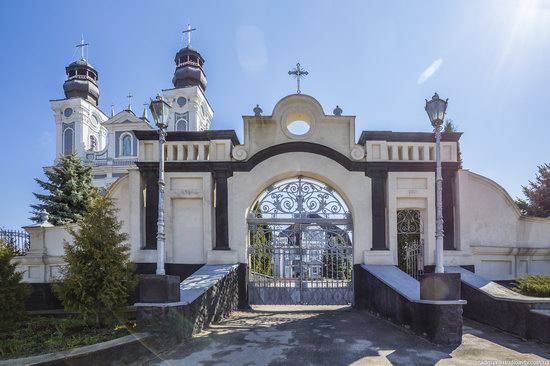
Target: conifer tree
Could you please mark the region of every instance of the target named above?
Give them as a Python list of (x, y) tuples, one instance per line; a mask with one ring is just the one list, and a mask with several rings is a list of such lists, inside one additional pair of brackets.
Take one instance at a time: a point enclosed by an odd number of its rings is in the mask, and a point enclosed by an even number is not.
[(25, 309), (25, 301), (31, 291), (30, 285), (21, 282), (22, 274), (16, 271), (16, 264), (10, 262), (15, 253), (12, 248), (4, 242), (0, 240), (0, 305), (1, 309), (0, 314), (0, 332), (12, 329), (17, 325), (17, 322), (24, 318), (26, 314)]
[(517, 199), (516, 203), (524, 215), (540, 217), (546, 218), (550, 217), (550, 162), (537, 167), (539, 172), (536, 175), (535, 181), (529, 181), (528, 186), (522, 186), (523, 193), (527, 199)]
[(35, 222), (40, 222), (40, 213), (43, 209), (48, 213), (50, 222), (55, 225), (61, 225), (78, 222), (82, 216), (88, 209), (96, 189), (92, 186), (91, 167), (84, 166), (80, 160), (76, 155), (72, 154), (61, 157), (56, 165), (51, 168), (45, 168), (46, 181), (35, 179), (38, 184), (48, 193), (46, 194), (34, 193), (35, 197), (41, 202), (30, 206), (33, 210), (31, 220)]
[(127, 239), (127, 234), (120, 232), (121, 225), (116, 216), (117, 211), (110, 198), (96, 194), (89, 210), (83, 217), (79, 223), (79, 229), (70, 229), (74, 244), (65, 243), (65, 254), (64, 258), (67, 265), (62, 271), (62, 279), (54, 284), (54, 291), (67, 310), (79, 311), (87, 321), (92, 319), (99, 327), (114, 316), (120, 316), (127, 303), (129, 292), (137, 285), (137, 279), (134, 273), (134, 265), (129, 259), (129, 249), (124, 243)]

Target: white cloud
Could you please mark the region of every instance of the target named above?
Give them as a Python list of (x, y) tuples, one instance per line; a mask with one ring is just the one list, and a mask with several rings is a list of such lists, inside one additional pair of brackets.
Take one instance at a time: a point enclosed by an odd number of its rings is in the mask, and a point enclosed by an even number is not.
[(240, 64), (244, 71), (253, 74), (257, 74), (263, 71), (266, 67), (268, 62), (267, 51), (263, 34), (257, 26), (240, 26), (237, 31), (236, 38), (238, 59)]
[(443, 60), (440, 58), (436, 60), (423, 71), (419, 76), (417, 82), (419, 84), (421, 84), (428, 80), (428, 79), (436, 73), (442, 64)]

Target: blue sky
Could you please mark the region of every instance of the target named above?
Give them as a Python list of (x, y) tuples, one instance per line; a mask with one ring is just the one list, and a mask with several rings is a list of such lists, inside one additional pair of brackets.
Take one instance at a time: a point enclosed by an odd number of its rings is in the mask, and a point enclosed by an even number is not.
[(310, 73), (302, 85), (302, 92), (318, 99), (329, 114), (337, 103), (346, 113), (357, 116), (357, 135), (363, 130), (431, 131), (424, 108), (424, 98), (430, 98), (434, 91), (449, 99), (448, 115), (464, 134), (461, 141), (464, 167), (498, 181), (514, 197), (521, 195), (521, 186), (534, 177), (537, 165), (550, 161), (550, 93), (550, 0), (515, 0), (287, 1), (30, 1), (20, 0), (3, 3), (0, 15), (0, 87), (1, 118), (0, 151), (0, 227), (17, 228), (28, 223), (29, 204), (35, 201), (31, 192), (39, 190), (33, 177), (43, 177), (41, 168), (52, 163), (55, 152), (55, 128), (49, 100), (63, 97), (64, 67), (79, 56), (75, 47), (82, 35), (90, 43), (88, 59), (99, 71), (100, 107), (108, 113), (111, 102), (119, 110), (126, 105), (128, 91), (134, 95), (134, 109), (141, 110), (141, 104), (162, 89), (171, 87), (174, 55), (183, 43), (181, 33), (189, 21), (198, 29), (193, 36), (193, 44), (206, 59), (207, 95), (215, 113), (212, 127), (216, 129), (235, 129), (242, 139), (242, 114), (250, 114), (257, 102), (268, 113), (279, 99), (295, 91), (295, 81), (286, 74), (299, 61)]

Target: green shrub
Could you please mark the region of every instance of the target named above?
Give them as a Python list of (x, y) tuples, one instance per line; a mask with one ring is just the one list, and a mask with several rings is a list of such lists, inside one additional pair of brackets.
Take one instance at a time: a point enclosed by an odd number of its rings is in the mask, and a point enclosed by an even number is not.
[(22, 274), (16, 271), (16, 264), (10, 262), (14, 255), (13, 248), (0, 240), (0, 302), (1, 306), (0, 317), (0, 333), (15, 328), (18, 322), (25, 318), (26, 314), (25, 307), (25, 300), (30, 295), (31, 289), (30, 285), (21, 282)]
[(54, 292), (62, 302), (66, 310), (80, 312), (84, 319), (95, 321), (96, 327), (101, 327), (105, 322), (122, 316), (127, 303), (129, 293), (137, 284), (137, 278), (134, 274), (133, 264), (129, 259), (129, 248), (125, 243), (128, 236), (120, 231), (122, 225), (115, 215), (117, 211), (110, 198), (97, 195), (94, 199), (90, 208), (79, 223), (79, 230), (69, 230), (74, 239), (74, 244), (65, 243), (65, 253), (64, 260), (68, 265), (62, 270), (63, 278), (54, 284)]
[(530, 275), (520, 278), (515, 281), (516, 285), (516, 290), (521, 293), (525, 295), (540, 297), (550, 297), (550, 274), (546, 275)]

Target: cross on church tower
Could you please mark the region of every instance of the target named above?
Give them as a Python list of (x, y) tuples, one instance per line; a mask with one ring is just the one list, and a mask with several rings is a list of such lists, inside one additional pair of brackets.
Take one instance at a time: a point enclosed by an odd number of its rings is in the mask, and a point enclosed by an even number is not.
[(82, 36), (80, 44), (76, 45), (76, 48), (80, 48), (81, 55), (80, 59), (83, 60), (85, 60), (84, 53), (84, 48), (89, 45), (89, 43), (85, 43), (83, 38)]
[(188, 26), (186, 30), (182, 31), (185, 39), (185, 35), (187, 34), (187, 47), (189, 48), (191, 44), (191, 35), (192, 31), (198, 30), (196, 28), (192, 28), (190, 24), (188, 24)]
[(132, 110), (132, 107), (131, 100), (133, 96), (130, 92), (126, 97), (128, 98), (128, 106), (127, 110), (130, 111)]
[(297, 94), (301, 94), (300, 85), (300, 79), (308, 75), (308, 73), (305, 69), (301, 68), (300, 63), (297, 63), (295, 68), (290, 71), (288, 71), (288, 75), (290, 75), (294, 76), (297, 80)]

